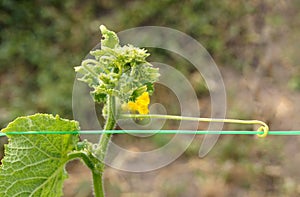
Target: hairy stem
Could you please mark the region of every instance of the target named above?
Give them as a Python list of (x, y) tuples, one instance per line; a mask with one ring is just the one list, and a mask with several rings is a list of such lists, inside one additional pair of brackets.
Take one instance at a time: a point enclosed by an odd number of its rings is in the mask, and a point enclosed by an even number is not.
[[(93, 180), (95, 197), (104, 197), (103, 178), (103, 174), (105, 165), (104, 161), (107, 150), (109, 143), (112, 134), (102, 134), (102, 135), (97, 148), (95, 151), (95, 153), (97, 157), (101, 162), (97, 167), (96, 165), (96, 170), (92, 172), (93, 176)], [(115, 116), (115, 97), (108, 95), (107, 102), (107, 116), (106, 123), (104, 129), (105, 130), (112, 130), (114, 129), (116, 124)]]
[(92, 171), (93, 180), (94, 190), (94, 196), (97, 197), (103, 197), (105, 196), (103, 186), (103, 176), (102, 178), (103, 173), (100, 173), (96, 171)]
[(76, 151), (74, 152), (73, 152), (69, 154), (68, 155), (68, 161), (75, 159), (79, 159), (78, 158), (82, 159), (82, 160), (86, 165), (88, 167), (92, 170), (94, 170), (94, 165), (90, 158), (85, 152)]

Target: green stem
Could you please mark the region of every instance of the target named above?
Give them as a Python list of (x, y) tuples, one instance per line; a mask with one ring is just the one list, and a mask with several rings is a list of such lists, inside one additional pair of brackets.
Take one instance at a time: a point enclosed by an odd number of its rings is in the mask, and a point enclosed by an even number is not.
[(104, 197), (104, 193), (102, 187), (102, 176), (95, 167), (94, 163), (86, 153), (78, 151), (74, 152), (73, 152), (68, 155), (68, 160), (72, 160), (74, 159), (81, 158), (88, 167), (89, 167), (92, 172), (93, 177), (94, 191), (96, 197)]
[(94, 190), (94, 196), (97, 197), (102, 197), (106, 196), (104, 194), (102, 177), (103, 173), (95, 172), (97, 171), (92, 171), (93, 180)]
[[(95, 153), (97, 157), (101, 162), (97, 167), (96, 165), (96, 170), (92, 171), (93, 176), (93, 180), (95, 197), (104, 197), (103, 178), (103, 174), (105, 165), (104, 161), (105, 157), (111, 137), (112, 134), (102, 134), (101, 138), (99, 142), (98, 147), (95, 151)], [(116, 124), (115, 115), (115, 97), (108, 95), (107, 102), (107, 116), (106, 123), (104, 129), (105, 130), (112, 130), (114, 129)]]
[(69, 154), (68, 155), (68, 161), (75, 159), (81, 158), (86, 165), (88, 167), (92, 170), (94, 170), (94, 165), (92, 161), (91, 161), (89, 156), (87, 155), (86, 154), (86, 153), (78, 151), (74, 152), (73, 152)]

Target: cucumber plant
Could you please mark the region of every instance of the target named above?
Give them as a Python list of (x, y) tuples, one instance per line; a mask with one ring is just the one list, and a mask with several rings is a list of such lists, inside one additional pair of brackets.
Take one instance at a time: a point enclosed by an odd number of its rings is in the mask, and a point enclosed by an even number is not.
[[(103, 174), (105, 166), (104, 161), (112, 134), (102, 134), (101, 138), (96, 146), (87, 140), (79, 142), (79, 136), (71, 131), (79, 131), (80, 127), (78, 121), (62, 119), (58, 115), (54, 116), (49, 114), (36, 114), (29, 116), (19, 117), (2, 130), (8, 137), (9, 141), (5, 148), (5, 153), (0, 170), (0, 196), (7, 197), (29, 197), (55, 197), (62, 196), (63, 181), (68, 177), (65, 168), (65, 164), (71, 160), (76, 159), (81, 159), (92, 172), (93, 179), (94, 197), (100, 197), (104, 196), (103, 183)], [(91, 88), (91, 95), (95, 102), (104, 104), (102, 112), (106, 122), (103, 130), (114, 130), (119, 114), (130, 111), (131, 113), (145, 115), (149, 113), (148, 106), (150, 102), (149, 96), (154, 92), (153, 84), (157, 81), (159, 76), (158, 69), (153, 67), (146, 59), (149, 55), (145, 49), (141, 49), (128, 44), (123, 46), (119, 45), (119, 40), (115, 32), (109, 30), (101, 24), (100, 29), (103, 37), (101, 41), (101, 48), (90, 52), (94, 58), (83, 60), (80, 66), (75, 67), (75, 71), (81, 74), (80, 80), (88, 84)], [(71, 134), (39, 134), (13, 135), (9, 132), (25, 132), (28, 131), (69, 131)]]

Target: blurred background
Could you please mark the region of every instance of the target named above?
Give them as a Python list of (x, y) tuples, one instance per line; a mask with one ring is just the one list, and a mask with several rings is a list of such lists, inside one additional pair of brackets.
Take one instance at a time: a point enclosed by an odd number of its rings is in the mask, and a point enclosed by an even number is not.
[[(65, 1), (53, 0), (40, 0), (26, 1), (0, 0), (0, 130), (16, 117), (40, 112), (56, 114), (72, 119), (72, 89), (75, 77), (74, 68), (100, 40), (99, 25), (103, 24), (116, 32), (139, 26), (150, 25), (174, 28), (191, 36), (197, 40), (207, 49), (220, 69), (227, 90), (227, 118), (259, 119), (267, 122), (272, 130), (300, 130), (300, 18), (300, 1), (294, 0), (238, 0), (232, 1), (206, 0), (164, 0), (160, 1), (150, 0), (141, 1), (135, 0)], [(268, 196), (282, 197), (289, 196), (300, 196), (300, 174), (299, 170), (300, 160), (300, 137), (278, 137), (270, 136), (265, 139), (258, 139), (252, 136), (228, 136), (221, 137), (211, 152), (204, 158), (197, 157), (202, 136), (197, 136), (187, 151), (171, 164), (161, 169), (146, 173), (131, 173), (123, 172), (107, 167), (105, 174), (105, 188), (108, 196), (134, 197), (139, 196), (201, 196), (206, 197), (225, 196), (249, 197)], [(161, 50), (150, 50), (151, 54), (149, 61), (157, 61), (174, 66), (190, 80), (198, 96), (202, 117), (210, 117), (210, 97), (204, 81), (198, 71), (185, 60)], [(92, 196), (91, 187), (91, 174), (78, 160), (67, 165), (70, 176), (64, 187), (65, 196), (85, 197)], [(138, 151), (160, 147), (169, 141), (173, 136), (155, 136), (141, 142), (138, 138), (125, 135), (116, 135), (112, 140), (128, 149)], [(172, 94), (161, 87), (157, 87), (155, 93), (157, 101), (162, 101), (170, 114), (176, 114), (178, 109), (163, 99)], [(252, 130), (256, 128), (232, 125), (226, 125), (223, 129)], [(6, 138), (0, 138), (1, 156)], [(199, 129), (205, 129), (205, 125), (199, 125)], [(172, 123), (167, 123), (171, 129)]]

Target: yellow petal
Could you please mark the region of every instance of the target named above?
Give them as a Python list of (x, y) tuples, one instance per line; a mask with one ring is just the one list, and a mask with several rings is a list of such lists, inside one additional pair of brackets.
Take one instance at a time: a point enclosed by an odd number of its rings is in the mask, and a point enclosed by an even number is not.
[(131, 101), (129, 101), (127, 105), (129, 110), (132, 111), (136, 111), (138, 107), (137, 104)]
[(144, 92), (141, 96), (138, 97), (136, 103), (143, 103), (144, 105), (148, 105), (150, 102), (149, 93), (148, 92)]
[(148, 106), (142, 105), (144, 106), (139, 106), (138, 111), (140, 114), (148, 114), (149, 112)]

